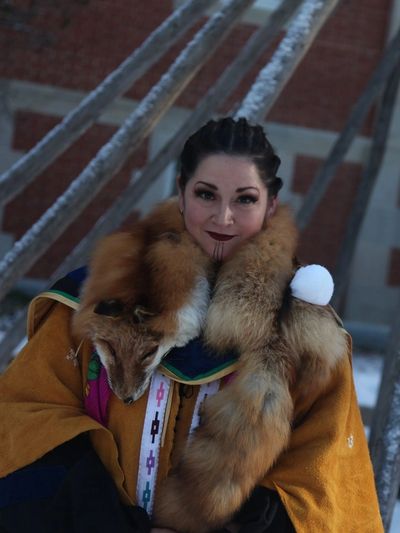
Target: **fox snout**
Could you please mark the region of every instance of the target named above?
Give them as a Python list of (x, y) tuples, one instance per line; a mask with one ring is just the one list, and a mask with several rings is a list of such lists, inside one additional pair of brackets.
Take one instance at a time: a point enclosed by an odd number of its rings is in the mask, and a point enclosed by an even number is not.
[(95, 345), (101, 361), (106, 370), (110, 387), (118, 398), (128, 405), (139, 399), (147, 389), (153, 372), (160, 362), (167, 349), (161, 345), (162, 335), (151, 330), (146, 323), (154, 314), (142, 306), (137, 305), (129, 308), (118, 300), (107, 300), (100, 302), (95, 306), (91, 321), (91, 330), (90, 335)]
[(149, 385), (151, 376), (150, 373), (147, 380), (147, 378), (142, 382), (138, 384), (137, 385), (128, 396), (122, 397), (117, 393), (115, 394), (127, 405), (129, 405), (135, 402), (141, 398), (141, 397), (146, 391)]
[[(94, 342), (101, 361), (107, 372), (108, 380), (110, 387), (116, 396), (122, 400), (125, 404), (130, 404), (139, 399), (145, 392), (149, 384), (153, 372), (160, 362), (162, 357), (163, 353), (158, 344), (154, 344), (154, 340), (140, 335), (136, 336), (132, 335), (132, 343), (127, 343), (125, 338), (122, 343), (119, 338), (114, 338), (112, 342), (108, 336), (107, 341), (101, 338), (96, 338)], [(116, 328), (116, 335), (118, 335), (118, 328)], [(152, 347), (148, 348), (150, 342)]]
[(133, 397), (131, 396), (126, 398), (122, 401), (126, 404), (129, 405), (133, 403), (134, 401)]

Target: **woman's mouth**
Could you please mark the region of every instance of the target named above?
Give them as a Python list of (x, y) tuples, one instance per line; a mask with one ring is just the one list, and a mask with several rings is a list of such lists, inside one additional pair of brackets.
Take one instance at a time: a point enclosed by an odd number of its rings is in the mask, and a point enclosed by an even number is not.
[(207, 232), (214, 240), (221, 241), (226, 241), (230, 240), (235, 237), (235, 235), (231, 235), (221, 234), (213, 232), (207, 231)]

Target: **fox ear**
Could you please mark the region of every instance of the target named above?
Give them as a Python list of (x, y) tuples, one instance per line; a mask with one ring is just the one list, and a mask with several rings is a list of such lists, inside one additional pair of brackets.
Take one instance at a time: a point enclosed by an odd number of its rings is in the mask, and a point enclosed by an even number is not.
[(124, 307), (123, 303), (119, 300), (103, 300), (96, 305), (94, 309), (94, 313), (111, 317), (117, 317), (121, 315), (123, 311)]
[(133, 311), (133, 319), (135, 323), (142, 323), (146, 321), (146, 319), (156, 315), (144, 307), (139, 305), (136, 305)]

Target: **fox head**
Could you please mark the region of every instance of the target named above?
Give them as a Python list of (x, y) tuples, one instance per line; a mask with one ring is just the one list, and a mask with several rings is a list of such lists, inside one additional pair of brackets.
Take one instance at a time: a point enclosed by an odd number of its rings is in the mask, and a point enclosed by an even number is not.
[(171, 347), (166, 338), (158, 331), (153, 330), (148, 320), (154, 315), (139, 304), (133, 307), (124, 305), (121, 301), (115, 300), (102, 301), (96, 305), (88, 323), (87, 334), (91, 339), (106, 370), (110, 387), (116, 395), (127, 404), (134, 402), (141, 397), (148, 387), (151, 376), (154, 370)]

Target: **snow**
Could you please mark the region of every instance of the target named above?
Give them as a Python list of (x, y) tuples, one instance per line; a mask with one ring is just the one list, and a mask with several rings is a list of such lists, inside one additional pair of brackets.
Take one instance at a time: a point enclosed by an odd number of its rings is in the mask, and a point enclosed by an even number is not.
[(398, 500), (397, 500), (394, 511), (390, 528), (389, 533), (399, 533), (400, 529), (400, 501)]
[(382, 358), (380, 354), (374, 353), (355, 353), (353, 360), (353, 367), (355, 383), (358, 400), (360, 405), (372, 408), (375, 406), (379, 389), (380, 380), (380, 376), (382, 369)]
[[(360, 406), (364, 406), (374, 408), (379, 392), (380, 378), (383, 365), (382, 356), (378, 353), (355, 352), (353, 359), (354, 380), (358, 399)], [(387, 533), (400, 533), (400, 500), (397, 500), (389, 532)], [(366, 428), (367, 436), (370, 428)]]
[(288, 70), (288, 66), (293, 60), (296, 55), (296, 52), (301, 53), (305, 48), (305, 43), (310, 35), (324, 18), (326, 10), (332, 2), (323, 2), (319, 0), (306, 0), (300, 7), (298, 12), (294, 19), (290, 24), (286, 35), (282, 40), (267, 65), (260, 71), (256, 80), (243, 101), (236, 115), (238, 117), (244, 116), (252, 120), (256, 120), (260, 113), (260, 110), (264, 110), (267, 100), (274, 95), (280, 79)]

